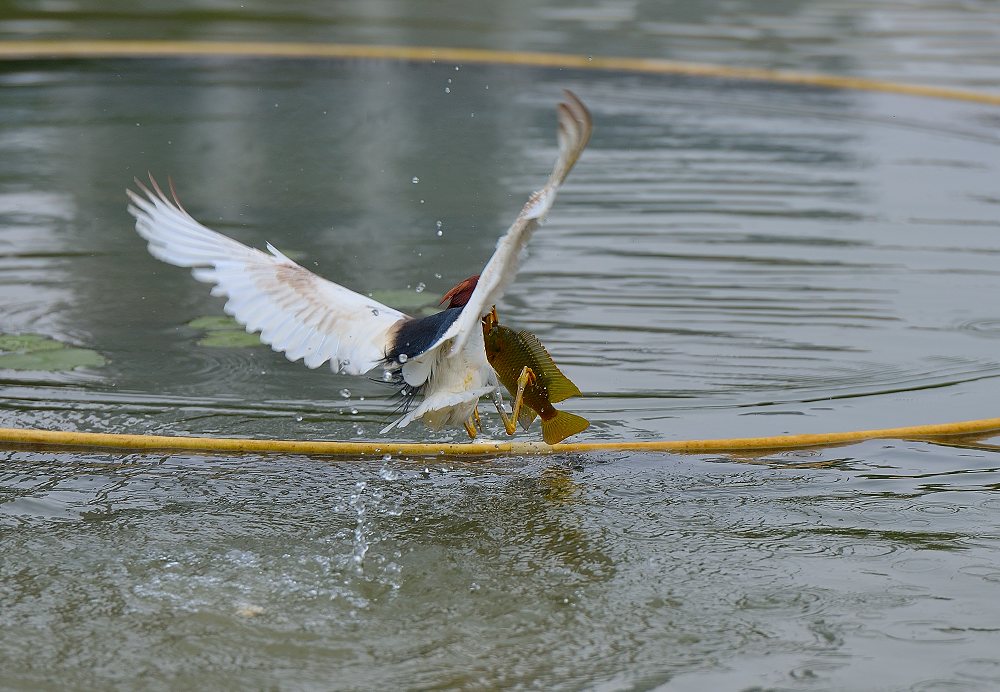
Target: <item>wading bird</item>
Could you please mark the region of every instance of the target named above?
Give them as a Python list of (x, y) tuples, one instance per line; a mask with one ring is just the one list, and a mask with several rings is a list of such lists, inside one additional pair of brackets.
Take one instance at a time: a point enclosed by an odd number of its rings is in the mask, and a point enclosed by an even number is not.
[(559, 189), (590, 139), (592, 125), (589, 111), (574, 93), (565, 91), (565, 100), (557, 105), (559, 151), (557, 161), (544, 187), (532, 194), (486, 264), (461, 307), (451, 307), (431, 316), (415, 318), (311, 273), (267, 243), (267, 252), (251, 248), (200, 224), (183, 209), (171, 184), (169, 198), (150, 175), (151, 190), (136, 179), (140, 194), (128, 189), (129, 211), (136, 219), (136, 230), (148, 243), (148, 251), (156, 258), (173, 265), (191, 268), (195, 279), (214, 284), (211, 294), (228, 298), (223, 309), (251, 332), (260, 332), (260, 339), (293, 362), (300, 359), (311, 369), (328, 362), (335, 373), (363, 375), (381, 365), (385, 381), (397, 384), (409, 405), (419, 393), (423, 399), (380, 432), (386, 432), (419, 419), (432, 428), (463, 425), (471, 438), (476, 436), (479, 398), (498, 391), (497, 377), (486, 357), (482, 321), (516, 275), (522, 250), (551, 207)]

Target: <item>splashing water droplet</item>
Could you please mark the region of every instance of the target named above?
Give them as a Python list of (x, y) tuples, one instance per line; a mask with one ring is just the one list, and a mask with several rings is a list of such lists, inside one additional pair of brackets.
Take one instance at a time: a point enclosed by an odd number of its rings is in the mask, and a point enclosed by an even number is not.
[(400, 353), (398, 357), (398, 361), (401, 363), (406, 363), (408, 359), (408, 355), (404, 353)]
[(402, 476), (398, 471), (393, 470), (386, 467), (382, 467), (379, 471), (379, 475), (383, 480), (390, 481), (398, 480)]
[(445, 87), (444, 91), (445, 91), (446, 95), (447, 94), (451, 93), (451, 89), (449, 87)]
[(420, 181), (419, 177), (415, 176), (413, 176), (411, 180), (412, 183), (414, 184), (418, 184)]
[(436, 279), (441, 279), (442, 277), (443, 276), (439, 273), (435, 273), (434, 275)]
[(388, 370), (384, 370), (383, 374), (382, 379), (385, 382), (391, 382), (393, 378), (392, 372)]
[(436, 233), (436, 234), (438, 237), (442, 237), (443, 236), (443, 232), (442, 230), (438, 230)]
[(344, 398), (345, 399), (349, 399), (351, 395), (351, 391), (348, 388), (344, 388), (339, 391), (340, 396)]
[(420, 293), (421, 293), (425, 290), (426, 286), (423, 282), (419, 282), (417, 286), (415, 288), (415, 292)]
[(357, 415), (358, 413), (358, 409), (353, 407), (350, 410), (351, 415)]
[(370, 546), (365, 534), (367, 513), (367, 508), (364, 500), (365, 482), (357, 482), (355, 488), (355, 492), (350, 495), (349, 504), (354, 510), (356, 514), (356, 523), (354, 531), (354, 548), (352, 558), (358, 570), (362, 570), (365, 556)]
[(295, 418), (296, 422), (301, 422), (304, 420), (303, 416), (299, 415), (298, 414)]
[(385, 461), (389, 461), (392, 459), (392, 455), (390, 454), (384, 454), (382, 458), (384, 462)]

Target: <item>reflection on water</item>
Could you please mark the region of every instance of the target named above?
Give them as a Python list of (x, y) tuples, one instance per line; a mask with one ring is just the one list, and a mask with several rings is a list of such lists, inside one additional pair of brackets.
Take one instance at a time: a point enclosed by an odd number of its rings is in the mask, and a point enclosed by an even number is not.
[[(1000, 503), (985, 490), (1000, 483), (995, 452), (961, 454), (927, 444), (874, 442), (839, 450), (779, 454), (766, 465), (639, 455), (608, 460), (502, 461), (490, 464), (439, 463), (427, 467), (406, 459), (355, 463), (301, 459), (239, 459), (6, 453), (0, 480), (6, 558), (0, 566), (4, 626), (21, 636), (4, 638), (5, 671), (26, 684), (87, 660), (80, 684), (128, 680), (137, 669), (179, 681), (250, 686), (270, 679), (314, 687), (336, 673), (339, 687), (362, 688), (374, 683), (485, 687), (527, 685), (657, 684), (675, 679), (703, 688), (725, 672), (704, 662), (723, 655), (741, 674), (789, 687), (852, 687), (859, 675), (876, 674), (889, 688), (916, 679), (962, 679), (972, 669), (994, 683), (995, 624), (985, 602), (1000, 576), (994, 548)], [(904, 670), (872, 660), (907, 655), (917, 643), (928, 648)], [(250, 653), (263, 669), (242, 663)], [(100, 630), (113, 621), (115, 637)]]
[[(259, 246), (268, 240), (323, 275), (362, 291), (435, 296), (477, 269), (554, 156), (552, 105), (564, 86), (579, 92), (595, 112), (596, 134), (501, 308), (510, 321), (535, 331), (588, 396), (572, 403), (594, 422), (586, 438), (646, 439), (845, 429), (990, 416), (1000, 364), (995, 351), (998, 289), (998, 133), (986, 107), (863, 94), (707, 81), (458, 66), (352, 62), (177, 60), (5, 64), (0, 72), (0, 136), (7, 164), (0, 178), (0, 332), (37, 333), (98, 352), (107, 364), (64, 372), (0, 370), (0, 424), (62, 429), (355, 439), (374, 437), (392, 408), (380, 384), (306, 370), (265, 349), (198, 343), (226, 327), (203, 317), (222, 313), (206, 286), (148, 256), (124, 209), (123, 188), (148, 170), (174, 177), (187, 207), (207, 224)], [(992, 602), (998, 579), (999, 469), (994, 440), (940, 445), (889, 441), (752, 458), (619, 455), (467, 462), (82, 454), (19, 449), (0, 453), (0, 624), (13, 635), (0, 640), (5, 682), (16, 688), (58, 687), (69, 675), (83, 687), (133, 686), (139, 678), (177, 686), (404, 687), (727, 688), (753, 684), (795, 689), (901, 688), (942, 683), (987, 686), (1000, 680)]]

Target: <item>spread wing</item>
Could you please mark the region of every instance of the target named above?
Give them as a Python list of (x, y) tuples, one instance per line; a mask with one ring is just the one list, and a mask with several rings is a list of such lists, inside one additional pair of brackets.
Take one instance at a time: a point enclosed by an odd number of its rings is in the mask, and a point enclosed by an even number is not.
[(182, 208), (171, 186), (171, 199), (165, 195), (151, 176), (152, 191), (136, 180), (142, 195), (127, 189), (130, 204), (128, 210), (136, 219), (136, 230), (148, 243), (149, 252), (156, 258), (173, 265), (192, 268), (195, 279), (215, 284), (211, 294), (228, 297), (224, 310), (252, 332), (260, 332), (260, 339), (293, 362), (302, 358), (306, 367), (315, 368), (328, 361), (334, 371), (349, 374), (362, 374), (374, 368), (385, 357), (397, 325), (406, 315), (360, 294), (321, 278), (289, 259), (269, 244), (267, 253), (251, 248), (201, 225)]
[(480, 319), (499, 299), (516, 274), (524, 247), (553, 204), (557, 192), (589, 141), (592, 130), (592, 121), (589, 111), (576, 95), (566, 89), (565, 101), (558, 104), (558, 134), (559, 154), (553, 170), (543, 188), (532, 194), (507, 232), (499, 239), (496, 250), (481, 273), (477, 285), (461, 315), (439, 342), (454, 338), (448, 356), (459, 353), (472, 330), (480, 328)]

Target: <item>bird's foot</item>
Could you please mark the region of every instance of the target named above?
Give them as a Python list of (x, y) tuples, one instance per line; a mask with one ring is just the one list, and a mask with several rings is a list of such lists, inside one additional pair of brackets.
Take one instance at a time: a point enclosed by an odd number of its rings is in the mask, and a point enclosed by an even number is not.
[(472, 416), (464, 422), (464, 426), (467, 433), (472, 440), (476, 439), (478, 433), (476, 425), (476, 422), (478, 418), (478, 412), (476, 415)]

